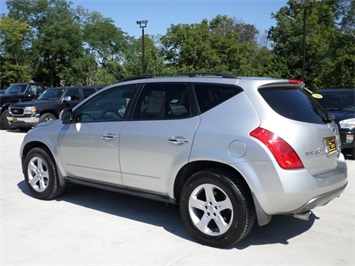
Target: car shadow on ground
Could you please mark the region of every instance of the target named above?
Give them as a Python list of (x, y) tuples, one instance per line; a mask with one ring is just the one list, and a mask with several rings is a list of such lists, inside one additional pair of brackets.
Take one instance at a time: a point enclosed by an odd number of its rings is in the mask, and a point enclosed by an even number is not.
[(347, 153), (343, 153), (346, 160), (355, 160), (355, 157), (349, 152)]
[[(65, 193), (56, 199), (58, 201), (63, 201), (67, 202), (98, 211), (164, 228), (168, 232), (190, 241), (196, 242), (187, 231), (183, 225), (180, 215), (178, 206), (132, 196), (117, 193), (88, 187), (70, 184), (66, 188)], [(247, 237), (232, 248), (240, 249), (244, 249), (250, 246), (258, 245), (281, 244), (287, 245), (289, 240), (309, 230), (312, 226), (317, 218), (313, 215), (309, 222), (296, 219), (290, 216), (274, 216), (269, 224), (263, 227), (255, 226)], [(22, 192), (30, 196), (24, 181), (21, 181), (18, 185)]]
[(22, 129), (16, 128), (11, 128), (13, 129), (8, 129), (5, 131), (10, 132), (15, 134), (16, 133), (26, 133), (31, 129), (29, 128), (20, 128)]

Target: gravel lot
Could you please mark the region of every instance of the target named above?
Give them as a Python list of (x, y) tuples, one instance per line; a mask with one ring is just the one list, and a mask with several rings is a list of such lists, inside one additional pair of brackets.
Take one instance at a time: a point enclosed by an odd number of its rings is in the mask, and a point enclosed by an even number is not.
[(25, 133), (0, 130), (0, 158), (1, 242), (0, 265), (134, 265), (286, 265), (355, 265), (355, 182), (355, 161), (351, 157), (347, 160), (349, 168), (349, 184), (342, 196), (325, 206), (315, 209), (313, 219), (307, 222), (284, 216), (275, 216), (269, 225), (262, 227), (256, 226), (248, 237), (231, 249), (218, 249), (200, 245), (192, 239), (183, 226), (176, 206), (167, 206), (162, 203), (80, 186), (68, 186), (65, 193), (57, 199), (52, 201), (37, 200), (29, 196), (24, 183), (20, 166), (19, 147)]

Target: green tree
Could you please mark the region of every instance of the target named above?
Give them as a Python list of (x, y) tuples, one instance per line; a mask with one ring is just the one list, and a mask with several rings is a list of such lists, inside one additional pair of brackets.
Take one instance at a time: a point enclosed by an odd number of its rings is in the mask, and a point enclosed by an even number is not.
[(128, 36), (120, 29), (115, 26), (112, 19), (106, 18), (97, 12), (90, 12), (82, 7), (74, 9), (70, 8), (72, 3), (65, 0), (8, 0), (7, 4), (9, 12), (8, 17), (20, 22), (27, 22), (30, 31), (29, 44), (31, 51), (32, 61), (31, 63), (35, 79), (42, 81), (48, 86), (71, 85), (91, 85), (96, 84), (105, 85), (116, 80), (124, 75), (124, 69), (123, 64), (125, 51), (128, 49)]
[(70, 9), (70, 3), (64, 0), (7, 0), (7, 4), (9, 11), (8, 17), (23, 22), (27, 21), (31, 32), (31, 46), (33, 58), (32, 65), (36, 73), (34, 77), (35, 79), (43, 82), (48, 86), (68, 85), (72, 83), (73, 79), (71, 71), (75, 59), (82, 54), (82, 36), (79, 24), (75, 21), (75, 17), (72, 9)]
[[(76, 10), (77, 17), (79, 17), (83, 36), (83, 46), (85, 51), (84, 56), (85, 60), (79, 59), (76, 65), (80, 70), (81, 80), (86, 80), (86, 84), (90, 85), (94, 82), (95, 84), (106, 85), (113, 82), (122, 77), (124, 71), (123, 66), (124, 54), (127, 49), (129, 37), (121, 29), (116, 27), (112, 19), (103, 17), (99, 12), (91, 12), (79, 6)], [(88, 60), (89, 58), (90, 64), (88, 65)]]
[[(164, 57), (160, 54), (160, 50), (157, 46), (159, 41), (157, 36), (151, 36), (145, 33), (144, 38), (144, 59), (145, 73), (159, 73), (174, 72), (169, 70), (169, 66), (165, 65), (164, 61)], [(124, 77), (137, 75), (141, 75), (143, 73), (142, 68), (142, 38), (136, 39), (131, 36), (128, 47), (125, 51), (123, 64), (124, 70)]]
[(26, 22), (20, 22), (14, 19), (6, 17), (0, 18), (0, 54), (2, 59), (0, 79), (5, 81), (7, 85), (12, 82), (27, 81), (32, 79), (34, 73), (31, 67), (30, 58), (30, 47), (28, 41), (28, 35), (30, 31)]
[[(305, 71), (305, 75), (304, 82), (312, 89), (334, 86), (349, 86), (353, 85), (354, 75), (354, 63), (355, 59), (354, 46), (354, 39), (348, 34), (343, 31), (339, 25), (339, 20), (346, 29), (351, 25), (350, 19), (344, 19), (350, 14), (345, 12), (344, 5), (348, 0), (337, 1), (333, 0), (319, 2), (305, 1), (300, 5), (294, 0), (290, 0), (287, 6), (280, 9), (277, 13), (273, 15), (277, 22), (276, 26), (271, 28), (268, 36), (273, 43), (272, 48), (275, 55), (276, 63), (280, 68), (281, 75), (285, 77), (301, 79), (302, 75), (303, 45), (303, 39), (306, 35)], [(303, 30), (306, 24), (306, 31)], [(341, 11), (339, 7), (343, 8)]]
[(228, 71), (238, 75), (258, 75), (274, 74), (269, 66), (273, 57), (271, 52), (257, 42), (258, 36), (258, 32), (253, 25), (246, 24), (241, 21), (223, 16), (219, 15), (210, 21), (204, 19), (200, 24), (184, 24), (172, 25), (168, 30), (166, 35), (161, 37), (161, 41), (163, 45), (162, 52), (167, 63), (179, 71), (216, 71), (221, 72)]

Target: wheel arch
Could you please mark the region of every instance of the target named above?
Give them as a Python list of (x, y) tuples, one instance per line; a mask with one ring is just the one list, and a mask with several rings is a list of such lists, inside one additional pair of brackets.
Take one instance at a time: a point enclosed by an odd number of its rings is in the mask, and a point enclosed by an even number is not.
[(1, 105), (1, 112), (0, 113), (2, 113), (6, 110), (8, 110), (8, 109), (10, 105), (11, 104), (7, 102), (2, 104)]
[(53, 161), (55, 163), (58, 177), (61, 185), (64, 186), (66, 182), (65, 181), (63, 176), (58, 166), (58, 164), (50, 149), (50, 148), (43, 143), (38, 141), (34, 141), (28, 143), (23, 147), (21, 155), (21, 165), (22, 171), (24, 174), (26, 170), (24, 165), (25, 159), (28, 153), (34, 148), (40, 148), (46, 151)]
[(55, 116), (57, 120), (59, 117), (59, 113), (58, 113), (54, 110), (50, 110), (46, 109), (48, 110), (44, 110), (40, 112), (40, 116), (44, 115), (45, 114), (51, 114)]
[(4, 103), (2, 106), (0, 114), (0, 129), (7, 129), (5, 130), (11, 129), (11, 126), (7, 119), (8, 110), (10, 105), (10, 103)]
[(186, 165), (178, 172), (174, 185), (174, 195), (177, 204), (179, 204), (180, 196), (184, 183), (194, 174), (202, 170), (206, 170), (211, 169), (209, 170), (217, 171), (222, 173), (226, 173), (234, 179), (240, 182), (244, 183), (245, 187), (248, 189), (253, 201), (256, 215), (259, 226), (267, 225), (271, 220), (272, 216), (265, 213), (250, 187), (245, 179), (241, 173), (236, 169), (228, 165), (222, 163), (211, 161), (195, 161), (197, 162), (192, 162)]
[(175, 180), (174, 187), (174, 196), (177, 203), (179, 203), (179, 199), (182, 187), (188, 179), (190, 177), (194, 174), (200, 171), (205, 170), (213, 170), (218, 172), (227, 173), (232, 177), (239, 180), (244, 183), (251, 193), (250, 187), (249, 186), (243, 177), (240, 172), (239, 172), (234, 168), (228, 165), (222, 163), (211, 161), (195, 161), (197, 162), (192, 162), (186, 165), (179, 171)]

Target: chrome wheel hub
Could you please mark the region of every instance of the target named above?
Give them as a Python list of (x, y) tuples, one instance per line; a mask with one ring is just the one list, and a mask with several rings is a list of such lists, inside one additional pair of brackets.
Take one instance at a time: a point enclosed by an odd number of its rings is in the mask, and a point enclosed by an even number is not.
[(194, 189), (190, 197), (189, 202), (189, 212), (191, 219), (194, 224), (199, 230), (205, 234), (212, 236), (217, 236), (225, 233), (231, 226), (233, 219), (233, 207), (230, 199), (224, 191), (220, 188), (212, 184), (202, 184)]
[(28, 177), (28, 181), (31, 186), (34, 190), (38, 192), (42, 192), (47, 188), (49, 181), (49, 174), (47, 165), (44, 160), (39, 157), (35, 157), (30, 160), (27, 171)]

